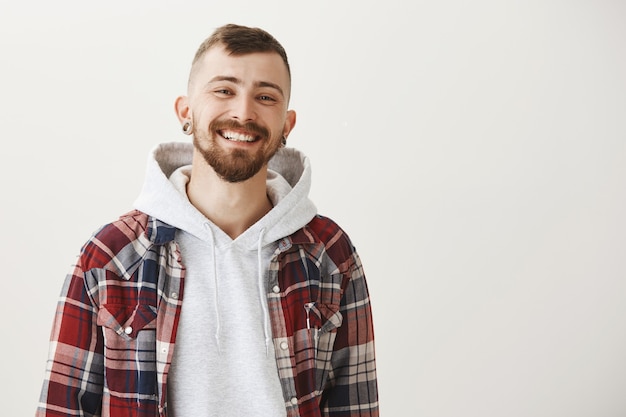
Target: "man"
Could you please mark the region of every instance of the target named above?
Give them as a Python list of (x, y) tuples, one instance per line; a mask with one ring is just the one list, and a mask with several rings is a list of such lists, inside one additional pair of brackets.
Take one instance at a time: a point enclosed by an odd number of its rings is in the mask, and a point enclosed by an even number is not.
[(149, 159), (146, 181), (132, 211), (98, 230), (85, 245), (63, 287), (52, 332), (49, 360), (37, 416), (173, 416), (177, 417), (232, 416), (379, 416), (372, 321), (367, 286), (359, 258), (347, 235), (332, 220), (319, 215), (308, 197), (311, 176), (308, 158), (284, 144), (296, 121), (296, 113), (288, 108), (290, 92), (290, 69), (284, 49), (271, 35), (260, 29), (227, 24), (219, 28), (201, 45), (192, 63), (187, 96), (176, 99), (175, 109), (184, 133), (193, 137), (193, 144), (171, 143), (157, 146)]

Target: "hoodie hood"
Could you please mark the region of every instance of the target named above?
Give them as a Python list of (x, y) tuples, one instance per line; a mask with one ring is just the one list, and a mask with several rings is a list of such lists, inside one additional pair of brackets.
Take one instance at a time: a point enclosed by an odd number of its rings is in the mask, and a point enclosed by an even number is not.
[(208, 220), (188, 200), (185, 190), (191, 171), (193, 145), (189, 143), (173, 142), (157, 145), (149, 155), (144, 184), (139, 196), (134, 203), (133, 207), (170, 225), (187, 232), (201, 239), (214, 238), (217, 245), (235, 242), (250, 250), (255, 250), (290, 235), (304, 226), (316, 215), (317, 209), (309, 197), (311, 182), (311, 168), (309, 160), (304, 154), (293, 148), (280, 148), (268, 165), (267, 188), (268, 195), (274, 206), (270, 212), (233, 241), (219, 229), (213, 231), (216, 236), (209, 236), (210, 232), (204, 226)]
[[(284, 400), (280, 383), (276, 376), (276, 364), (268, 304), (268, 290), (269, 265), (281, 239), (292, 234), (307, 224), (316, 214), (316, 208), (308, 197), (311, 183), (311, 170), (308, 158), (294, 148), (281, 148), (268, 164), (267, 193), (274, 207), (262, 218), (233, 240), (191, 204), (186, 193), (186, 187), (191, 176), (193, 144), (176, 142), (159, 145), (152, 150), (148, 160), (145, 183), (133, 207), (176, 228), (176, 240), (186, 268), (184, 304), (177, 330), (177, 340), (169, 376), (171, 389), (168, 393), (178, 415), (202, 415), (207, 410), (197, 398), (222, 398), (225, 393), (235, 393), (246, 398), (259, 398), (258, 406), (262, 415), (284, 415)], [(216, 409), (218, 415), (231, 414), (230, 410)], [(251, 373), (255, 378), (240, 378)]]

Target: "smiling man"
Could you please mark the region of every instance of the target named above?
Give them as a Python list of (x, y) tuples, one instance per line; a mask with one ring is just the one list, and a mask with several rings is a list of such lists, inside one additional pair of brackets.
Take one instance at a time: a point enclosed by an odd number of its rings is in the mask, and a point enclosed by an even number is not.
[(308, 196), (311, 177), (309, 159), (285, 143), (296, 122), (296, 113), (288, 108), (292, 81), (286, 52), (277, 40), (261, 29), (228, 24), (217, 29), (198, 49), (190, 72), (187, 95), (176, 99), (175, 109), (184, 133), (192, 136), (192, 143), (165, 143), (155, 148), (149, 159), (145, 183), (132, 211), (99, 229), (85, 245), (64, 284), (52, 330), (50, 354), (37, 416), (173, 416), (177, 417), (282, 416), (379, 416), (371, 308), (363, 269), (355, 249), (346, 233), (330, 219), (319, 214)]

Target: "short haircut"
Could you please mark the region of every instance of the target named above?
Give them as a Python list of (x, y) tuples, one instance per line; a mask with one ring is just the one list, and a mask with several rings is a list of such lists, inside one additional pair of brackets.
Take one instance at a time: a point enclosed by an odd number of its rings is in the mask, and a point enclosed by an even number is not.
[(232, 24), (227, 24), (216, 29), (199, 47), (193, 59), (192, 66), (212, 47), (218, 44), (224, 45), (225, 49), (232, 55), (242, 55), (261, 52), (275, 52), (281, 57), (287, 69), (289, 78), (291, 78), (290, 68), (286, 52), (282, 45), (270, 34), (263, 29)]

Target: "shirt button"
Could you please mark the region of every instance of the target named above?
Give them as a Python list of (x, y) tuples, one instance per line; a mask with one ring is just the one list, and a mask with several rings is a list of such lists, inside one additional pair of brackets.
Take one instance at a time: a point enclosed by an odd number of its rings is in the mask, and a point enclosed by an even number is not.
[(284, 238), (280, 240), (278, 246), (280, 251), (283, 252), (291, 248), (292, 246), (290, 239), (286, 238)]
[(125, 328), (124, 331), (127, 335), (130, 335), (132, 333), (133, 329), (131, 326), (129, 326)]
[(171, 294), (171, 298), (176, 299), (178, 299), (178, 293), (176, 292), (172, 292)]
[(284, 341), (280, 343), (280, 348), (283, 350), (287, 350), (288, 348), (288, 343), (285, 341)]
[(290, 401), (292, 405), (297, 405), (298, 401), (299, 400), (295, 397), (292, 397)]
[(272, 291), (275, 293), (279, 293), (280, 291), (280, 287), (278, 285), (274, 285), (276, 286), (273, 286)]

